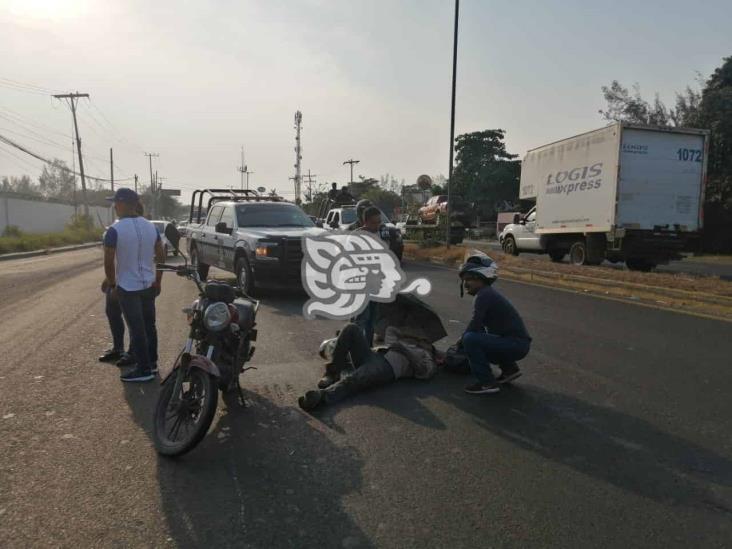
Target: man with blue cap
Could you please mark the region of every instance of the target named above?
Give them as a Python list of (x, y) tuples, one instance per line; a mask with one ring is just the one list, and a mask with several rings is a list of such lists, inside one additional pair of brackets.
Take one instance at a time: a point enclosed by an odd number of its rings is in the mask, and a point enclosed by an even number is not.
[(107, 231), (104, 238), (104, 266), (107, 286), (116, 292), (130, 335), (132, 350), (137, 362), (135, 369), (121, 375), (121, 380), (127, 382), (140, 382), (152, 380), (157, 370), (157, 335), (155, 321), (155, 298), (160, 294), (162, 273), (155, 270), (155, 258), (162, 263), (165, 259), (164, 249), (159, 235), (153, 224), (137, 213), (138, 193), (128, 188), (119, 188), (109, 200), (113, 202), (118, 219)]

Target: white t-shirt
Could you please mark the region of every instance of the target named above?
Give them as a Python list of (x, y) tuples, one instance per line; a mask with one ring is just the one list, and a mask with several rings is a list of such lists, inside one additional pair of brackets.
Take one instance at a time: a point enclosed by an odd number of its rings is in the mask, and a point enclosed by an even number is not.
[(143, 217), (125, 217), (114, 223), (105, 233), (104, 246), (115, 248), (116, 252), (116, 258), (115, 265), (117, 286), (127, 291), (137, 291), (146, 289), (152, 286), (156, 277), (154, 258), (155, 254), (155, 244), (161, 238), (154, 225)]

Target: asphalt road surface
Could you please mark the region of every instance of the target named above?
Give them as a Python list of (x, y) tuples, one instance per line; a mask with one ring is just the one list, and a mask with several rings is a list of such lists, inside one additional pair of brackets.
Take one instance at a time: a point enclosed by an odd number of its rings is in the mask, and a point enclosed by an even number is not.
[[(525, 376), (498, 396), (471, 396), (461, 390), (471, 379), (442, 372), (432, 382), (402, 381), (310, 416), (297, 409), (296, 397), (316, 382), (323, 366), (316, 354), (318, 343), (338, 326), (333, 321), (304, 321), (301, 316), (302, 294), (264, 294), (254, 371), (243, 376), (249, 407), (222, 403), (215, 423), (198, 449), (176, 461), (158, 458), (150, 441), (151, 416), (158, 389), (157, 383), (122, 385), (116, 367), (96, 362), (109, 340), (99, 285), (102, 277), (100, 251), (95, 249), (0, 264), (0, 483), (0, 547), (453, 547), (725, 547), (732, 543), (732, 381), (730, 324), (501, 280), (497, 285), (523, 314), (534, 339), (532, 353), (522, 363)], [(185, 338), (185, 318), (179, 310), (193, 299), (194, 288), (191, 282), (166, 274), (157, 307), (163, 374)], [(429, 276), (435, 288), (428, 300), (443, 314), (451, 342), (461, 333), (472, 304), (459, 298), (455, 272), (433, 266), (410, 266), (407, 274)]]
[[(657, 272), (668, 273), (685, 273), (703, 276), (715, 276), (727, 281), (732, 281), (732, 262), (717, 262), (711, 261), (707, 262), (695, 260), (694, 261), (683, 260), (679, 261), (672, 261), (665, 265), (659, 265), (656, 269)], [(465, 245), (474, 245), (487, 246), (496, 250), (501, 250), (500, 244), (496, 241), (470, 240), (464, 240)], [(543, 254), (537, 254), (523, 253), (518, 257), (527, 257), (540, 259), (550, 261), (549, 255)], [(624, 263), (618, 263), (614, 264), (608, 261), (603, 261), (602, 266), (620, 269), (626, 269)], [(566, 256), (562, 262), (567, 262)]]

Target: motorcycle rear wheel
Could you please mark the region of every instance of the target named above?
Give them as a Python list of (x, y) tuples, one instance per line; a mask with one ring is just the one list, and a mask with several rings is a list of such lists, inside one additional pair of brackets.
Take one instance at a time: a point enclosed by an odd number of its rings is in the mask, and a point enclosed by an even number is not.
[(217, 382), (215, 377), (198, 368), (190, 368), (182, 386), (183, 396), (183, 403), (177, 411), (171, 405), (177, 372), (170, 376), (164, 383), (157, 402), (153, 425), (153, 441), (159, 454), (170, 457), (183, 455), (195, 447), (205, 436), (213, 420), (216, 411), (218, 396)]

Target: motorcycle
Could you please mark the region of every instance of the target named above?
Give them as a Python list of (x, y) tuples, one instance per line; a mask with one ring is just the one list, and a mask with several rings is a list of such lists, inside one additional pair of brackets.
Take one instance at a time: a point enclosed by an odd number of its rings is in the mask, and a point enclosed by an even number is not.
[[(153, 427), (153, 441), (159, 454), (172, 457), (179, 456), (193, 449), (205, 436), (215, 415), (219, 390), (226, 392), (237, 390), (240, 401), (244, 405), (244, 399), (239, 382), (239, 375), (247, 370), (257, 368), (245, 365), (251, 360), (255, 350), (253, 343), (257, 340), (256, 318), (259, 302), (227, 284), (214, 281), (202, 282), (195, 266), (190, 266), (186, 257), (178, 250), (185, 261), (184, 265), (159, 264), (156, 269), (190, 279), (196, 284), (200, 296), (188, 307), (183, 309), (190, 327), (188, 338), (171, 371), (162, 382), (162, 387), (155, 409)], [(180, 238), (177, 228), (169, 224), (166, 228), (166, 235), (177, 250)]]

